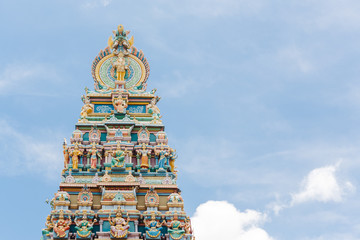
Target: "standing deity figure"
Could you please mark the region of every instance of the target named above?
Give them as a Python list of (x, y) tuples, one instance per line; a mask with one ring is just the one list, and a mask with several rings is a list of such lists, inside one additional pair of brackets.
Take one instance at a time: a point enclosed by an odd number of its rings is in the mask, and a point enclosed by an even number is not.
[(165, 165), (167, 165), (167, 163), (169, 155), (168, 151), (162, 147), (161, 148), (161, 149), (157, 151), (157, 155), (159, 156), (159, 160), (158, 165), (159, 165), (159, 169), (165, 169)]
[(128, 40), (128, 36), (130, 32), (131, 31), (125, 31), (123, 25), (119, 25), (116, 30), (113, 31), (114, 36), (113, 37), (109, 37), (108, 44), (109, 46), (115, 54), (119, 54), (117, 53), (122, 52), (126, 55), (129, 55), (129, 50), (133, 44), (134, 40), (133, 35), (130, 40)]
[(120, 52), (117, 56), (117, 58), (112, 64), (113, 68), (114, 66), (114, 71), (116, 78), (117, 81), (124, 81), (126, 73), (129, 69), (129, 67), (130, 63), (126, 61), (125, 56), (124, 58), (124, 53)]
[(80, 119), (84, 121), (85, 121), (87, 116), (88, 116), (88, 114), (92, 113), (94, 109), (93, 105), (91, 104), (89, 99), (88, 97), (83, 95), (82, 98), (82, 100), (84, 104), (82, 108), (81, 107)]
[(120, 144), (118, 142), (117, 147), (114, 153), (113, 152), (113, 157), (111, 162), (111, 166), (114, 167), (122, 167), (124, 166), (125, 152), (121, 150)]
[(116, 217), (112, 219), (110, 214), (108, 219), (111, 226), (110, 229), (110, 233), (113, 238), (127, 238), (129, 226), (129, 221), (130, 219), (127, 213), (127, 219), (126, 221), (123, 217), (122, 219), (122, 212), (120, 208), (119, 207), (116, 213)]
[(186, 225), (182, 223), (178, 220), (178, 217), (176, 211), (173, 218), (173, 220), (168, 224), (166, 225), (168, 226), (169, 238), (171, 240), (178, 240), (183, 239), (183, 238), (185, 234), (185, 230), (181, 229)]
[(165, 222), (166, 225), (165, 219), (163, 222), (159, 223), (156, 219), (156, 217), (154, 213), (152, 213), (151, 216), (151, 220), (146, 219), (145, 221), (144, 219), (146, 234), (146, 239), (161, 239), (161, 234), (162, 226)]
[(59, 219), (54, 222), (53, 220), (53, 228), (56, 236), (53, 237), (56, 238), (66, 238), (68, 235), (68, 231), (70, 228), (71, 222), (70, 215), (66, 221), (64, 218), (63, 210), (60, 210)]
[(101, 155), (98, 150), (95, 143), (93, 143), (92, 146), (91, 150), (89, 150), (88, 155), (88, 157), (90, 157), (91, 168), (94, 169), (96, 169), (97, 168), (98, 158), (100, 159), (101, 157)]
[(125, 101), (121, 96), (119, 97), (114, 97), (113, 100), (113, 105), (116, 111), (120, 113), (124, 113), (127, 107), (127, 102), (126, 98)]
[(172, 172), (175, 172), (175, 160), (177, 157), (176, 150), (174, 149), (170, 149), (169, 160), (169, 164)]
[(69, 155), (68, 147), (66, 141), (66, 139), (64, 139), (63, 149), (64, 159), (64, 169), (67, 169), (68, 168), (69, 160), (70, 160)]
[(142, 156), (141, 157), (141, 166), (139, 167), (143, 168), (147, 168), (145, 169), (149, 168), (149, 157), (151, 153), (151, 150), (147, 150), (146, 148), (146, 144), (142, 144), (142, 148), (141, 150), (137, 150), (138, 157)]
[(192, 228), (191, 221), (190, 217), (186, 217), (185, 220), (185, 224), (184, 229), (185, 227), (185, 233), (188, 234), (192, 234), (193, 232)]
[(89, 239), (92, 232), (93, 226), (96, 221), (97, 221), (95, 218), (93, 222), (89, 222), (87, 219), (87, 218), (86, 214), (84, 214), (81, 221), (79, 219), (75, 220), (75, 224), (76, 224), (75, 228), (76, 230), (77, 238), (87, 238)]
[(70, 155), (72, 158), (72, 169), (78, 169), (79, 160), (79, 156), (83, 155), (82, 151), (78, 149), (80, 148), (78, 146), (76, 143), (75, 146), (73, 150), (71, 151)]

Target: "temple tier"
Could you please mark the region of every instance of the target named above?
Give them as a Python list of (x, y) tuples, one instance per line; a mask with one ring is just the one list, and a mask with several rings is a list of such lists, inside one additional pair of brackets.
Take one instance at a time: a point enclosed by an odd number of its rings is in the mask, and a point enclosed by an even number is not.
[(93, 92), (86, 88), (82, 100), (84, 104), (69, 143), (64, 139), (63, 149), (64, 157), (64, 167), (60, 189), (51, 201), (52, 210), (45, 223), (46, 227), (42, 232), (42, 240), (57, 239), (145, 239), (194, 240), (190, 219), (184, 211), (184, 202), (177, 184), (177, 171), (175, 165), (176, 151), (169, 146), (167, 136), (161, 120), (160, 111), (156, 104), (161, 99), (155, 95), (156, 89), (148, 92), (146, 90), (149, 73), (149, 65), (142, 51), (138, 51), (133, 45), (134, 38), (128, 39), (129, 33), (120, 24), (108, 41), (109, 46), (100, 52), (93, 62), (92, 73), (95, 83)]

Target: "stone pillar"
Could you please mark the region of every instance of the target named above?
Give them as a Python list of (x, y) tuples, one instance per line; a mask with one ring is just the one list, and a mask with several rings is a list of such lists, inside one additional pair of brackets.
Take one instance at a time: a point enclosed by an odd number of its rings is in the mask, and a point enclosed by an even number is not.
[(135, 232), (138, 232), (138, 220), (135, 220), (134, 223), (135, 228)]
[(100, 228), (100, 232), (103, 232), (103, 222), (105, 222), (101, 219), (99, 222)]

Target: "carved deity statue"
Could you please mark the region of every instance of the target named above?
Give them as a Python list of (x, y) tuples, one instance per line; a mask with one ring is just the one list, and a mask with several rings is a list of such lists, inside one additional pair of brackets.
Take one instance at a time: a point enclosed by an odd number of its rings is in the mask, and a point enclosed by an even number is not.
[(156, 154), (158, 155), (159, 159), (158, 161), (159, 169), (165, 169), (165, 165), (167, 165), (169, 154), (167, 150), (162, 146), (161, 146), (160, 150), (156, 150)]
[(80, 119), (84, 121), (85, 121), (87, 116), (88, 116), (88, 114), (92, 113), (94, 109), (93, 105), (91, 104), (89, 99), (88, 97), (83, 95), (82, 98), (82, 100), (84, 104), (82, 108), (81, 107)]
[(80, 221), (79, 218), (76, 220), (75, 221), (76, 226), (75, 226), (77, 237), (78, 238), (90, 238), (90, 236), (92, 232), (93, 227), (94, 223), (98, 220), (94, 219), (92, 222), (88, 221), (87, 215), (85, 213)]
[(128, 36), (130, 32), (131, 31), (125, 31), (123, 25), (119, 25), (116, 30), (113, 31), (114, 36), (109, 38), (108, 43), (109, 46), (115, 54), (119, 54), (117, 53), (122, 52), (126, 55), (130, 54), (129, 53), (129, 50), (133, 44), (134, 40), (133, 35), (130, 40), (128, 40)]
[(122, 212), (120, 208), (118, 208), (116, 213), (116, 217), (112, 219), (110, 214), (108, 219), (111, 226), (110, 229), (110, 233), (113, 238), (127, 238), (129, 226), (129, 221), (130, 219), (127, 213), (127, 219), (126, 221), (123, 217), (122, 219)]
[(142, 144), (142, 149), (138, 150), (137, 149), (137, 153), (138, 157), (141, 157), (141, 166), (139, 167), (144, 168), (149, 168), (149, 157), (151, 153), (151, 150), (147, 150), (146, 144)]
[(47, 217), (45, 225), (47, 227), (44, 229), (42, 229), (42, 235), (47, 238), (51, 237), (50, 236), (50, 232), (54, 231), (53, 230), (54, 225), (52, 221), (51, 220), (51, 215), (47, 215), (49, 216)]
[(116, 78), (117, 81), (124, 81), (126, 73), (129, 69), (129, 64), (131, 64), (127, 61), (126, 60), (123, 53), (121, 51), (117, 56), (116, 60), (112, 63), (112, 67), (113, 66), (115, 71), (114, 71)]
[(63, 149), (64, 159), (64, 169), (67, 169), (68, 168), (69, 160), (70, 160), (69, 158), (69, 154), (68, 147), (66, 143), (66, 139), (64, 139)]
[(126, 109), (128, 104), (127, 105), (127, 100), (122, 98), (121, 96), (119, 97), (114, 97), (113, 100), (113, 105), (116, 111), (120, 113), (124, 113)]
[(83, 153), (79, 148), (77, 144), (75, 144), (75, 146), (73, 150), (71, 151), (70, 155), (72, 158), (72, 169), (78, 169), (79, 160), (79, 156), (83, 155)]
[(124, 166), (125, 152), (121, 150), (120, 143), (118, 143), (117, 146), (116, 150), (114, 151), (113, 156), (111, 163), (111, 166), (114, 167), (122, 167)]
[(90, 156), (90, 161), (91, 167), (92, 169), (96, 169), (97, 168), (98, 158), (101, 159), (101, 155), (97, 148), (95, 143), (93, 143), (92, 146), (91, 150), (89, 150), (88, 155), (89, 158)]
[(181, 229), (185, 227), (185, 224), (181, 223), (178, 219), (178, 216), (176, 212), (175, 213), (173, 219), (170, 223), (167, 224), (168, 228), (169, 226), (168, 231), (170, 240), (175, 240), (182, 239), (185, 234), (185, 230)]
[(69, 219), (64, 219), (64, 217), (63, 210), (61, 210), (59, 215), (59, 219), (54, 222), (52, 219), (53, 225), (54, 226), (53, 228), (57, 238), (63, 238), (67, 237), (68, 233), (68, 231), (70, 228), (71, 223), (71, 219), (69, 215), (68, 218)]
[(152, 213), (151, 216), (151, 220), (147, 219), (144, 220), (146, 233), (146, 239), (161, 239), (161, 235), (162, 225), (165, 224), (167, 224), (166, 223), (165, 219), (164, 221), (160, 223), (160, 222), (156, 220), (156, 217), (154, 213)]
[(146, 108), (147, 108), (148, 113), (150, 113), (155, 117), (160, 118), (160, 110), (157, 106), (156, 103), (157, 105), (157, 103), (160, 99), (161, 98), (157, 96), (157, 97), (152, 98), (150, 103), (148, 104)]
[(174, 149), (170, 149), (169, 160), (169, 164), (172, 172), (175, 172), (175, 160), (177, 157), (176, 150)]

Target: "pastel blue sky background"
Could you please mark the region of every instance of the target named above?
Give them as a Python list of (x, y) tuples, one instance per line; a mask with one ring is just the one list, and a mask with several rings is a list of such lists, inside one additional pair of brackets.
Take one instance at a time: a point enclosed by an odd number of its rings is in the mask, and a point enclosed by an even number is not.
[[(0, 149), (1, 211), (0, 226), (3, 239), (38, 239), (50, 209), (44, 202), (57, 191), (62, 167), (62, 138), (69, 137), (78, 118), (82, 104), (80, 97), (87, 85), (92, 90), (91, 63), (100, 50), (106, 47), (111, 32), (120, 23), (134, 35), (136, 48), (143, 50), (150, 64), (151, 70), (148, 89), (157, 88), (157, 92), (162, 98), (159, 104), (170, 142), (178, 151), (179, 182), (189, 215), (194, 216), (195, 233), (199, 240), (225, 239), (225, 235), (214, 238), (207, 237), (204, 229), (217, 229), (206, 220), (220, 218), (221, 224), (213, 236), (222, 231), (228, 232), (227, 239), (268, 240), (317, 240), (360, 239), (359, 195), (360, 147), (360, 83), (359, 79), (360, 65), (360, 2), (353, 0), (286, 1), (244, 0), (122, 1), (118, 0), (36, 1), (14, 1), (0, 1), (1, 54), (0, 59)], [(19, 218), (27, 220), (19, 232)]]

